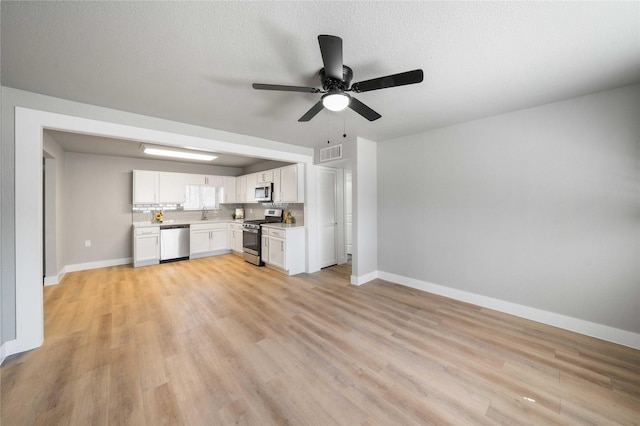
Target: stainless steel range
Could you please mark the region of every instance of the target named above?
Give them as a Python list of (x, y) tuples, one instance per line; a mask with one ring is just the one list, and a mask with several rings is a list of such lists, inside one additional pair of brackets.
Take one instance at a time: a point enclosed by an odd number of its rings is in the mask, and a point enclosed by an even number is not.
[(263, 266), (264, 264), (261, 259), (261, 224), (270, 223), (282, 222), (282, 209), (265, 209), (265, 215), (264, 219), (250, 220), (246, 220), (243, 224), (243, 256), (244, 260), (258, 266)]

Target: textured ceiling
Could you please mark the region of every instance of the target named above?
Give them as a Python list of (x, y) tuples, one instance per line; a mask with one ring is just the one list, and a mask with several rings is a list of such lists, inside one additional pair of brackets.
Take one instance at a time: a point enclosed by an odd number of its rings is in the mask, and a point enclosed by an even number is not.
[[(96, 105), (310, 147), (340, 137), (344, 131), (374, 140), (384, 140), (452, 124), (560, 100), (640, 81), (640, 2), (206, 2), (1, 2), (2, 85)], [(345, 64), (354, 69), (354, 82), (417, 68), (425, 70), (424, 83), (358, 94), (358, 98), (383, 116), (371, 123), (349, 110), (339, 113), (323, 111), (308, 123), (296, 122), (320, 97), (314, 94), (252, 90), (251, 82), (316, 86), (322, 62), (317, 40), (318, 33), (343, 37)]]

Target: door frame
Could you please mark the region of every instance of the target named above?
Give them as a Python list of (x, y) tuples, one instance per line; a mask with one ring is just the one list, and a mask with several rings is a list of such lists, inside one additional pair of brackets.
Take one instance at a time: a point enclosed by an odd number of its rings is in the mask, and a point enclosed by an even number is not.
[[(336, 180), (334, 190), (335, 203), (336, 209), (335, 214), (336, 224), (336, 234), (335, 239), (337, 264), (343, 264), (347, 262), (348, 258), (346, 253), (345, 230), (344, 179), (344, 169), (324, 166), (317, 166), (317, 181), (316, 185), (318, 201), (317, 217), (320, 218), (320, 198), (321, 194), (319, 181), (322, 170), (329, 170), (336, 173)], [(318, 220), (318, 243), (320, 243), (320, 220)], [(318, 264), (320, 264), (320, 253), (318, 250)]]

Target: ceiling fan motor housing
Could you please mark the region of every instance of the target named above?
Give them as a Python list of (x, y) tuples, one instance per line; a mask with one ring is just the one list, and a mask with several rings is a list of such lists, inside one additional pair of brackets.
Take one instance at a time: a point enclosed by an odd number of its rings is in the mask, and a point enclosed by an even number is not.
[(319, 72), (319, 73), (323, 89), (328, 92), (337, 90), (344, 91), (348, 89), (350, 84), (353, 77), (353, 72), (351, 68), (343, 64), (343, 77), (341, 81), (330, 77), (325, 74), (325, 70), (323, 67)]

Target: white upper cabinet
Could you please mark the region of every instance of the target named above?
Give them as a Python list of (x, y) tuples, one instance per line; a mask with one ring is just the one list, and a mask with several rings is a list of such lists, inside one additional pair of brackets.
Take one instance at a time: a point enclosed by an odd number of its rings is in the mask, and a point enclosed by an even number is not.
[(255, 187), (261, 183), (273, 183), (273, 189), (272, 198), (273, 202), (292, 203), (304, 203), (304, 164), (294, 164), (289, 166), (236, 177), (211, 175), (135, 170), (133, 172), (133, 204), (185, 204), (187, 186), (210, 187), (220, 188), (221, 198), (217, 198), (220, 203), (231, 203), (235, 204), (248, 203), (256, 203), (255, 196)]
[(277, 196), (277, 201), (285, 203), (300, 203), (304, 202), (304, 164), (295, 164), (278, 169), (280, 172), (279, 187), (279, 193)]
[(186, 185), (206, 185), (206, 177), (208, 176), (197, 174), (186, 174)]
[(158, 193), (158, 198), (157, 202), (163, 204), (165, 203), (170, 204), (185, 204), (186, 184), (186, 175), (181, 173), (159, 172), (158, 183), (159, 190)]
[(211, 175), (189, 174), (185, 174), (186, 178), (186, 184), (189, 185), (208, 186), (223, 187), (223, 176)]
[(222, 203), (237, 203), (237, 195), (236, 184), (237, 178), (232, 176), (223, 176), (223, 192)]
[(158, 203), (158, 178), (159, 172), (153, 171), (133, 170), (133, 204), (151, 204)]
[(257, 173), (257, 183), (261, 183), (272, 182), (274, 181), (274, 171), (277, 170), (277, 169), (273, 170), (269, 170)]
[(243, 203), (246, 201), (247, 189), (246, 191), (247, 185), (247, 181), (246, 176), (243, 175), (236, 178), (236, 191), (237, 195), (236, 200), (237, 203)]
[(255, 188), (258, 182), (257, 178), (258, 178), (257, 172), (252, 174), (246, 175), (246, 195), (245, 202), (250, 203), (255, 203)]
[(209, 186), (222, 187), (223, 187), (224, 183), (224, 177), (222, 176), (212, 175), (209, 175), (205, 176), (205, 185)]

